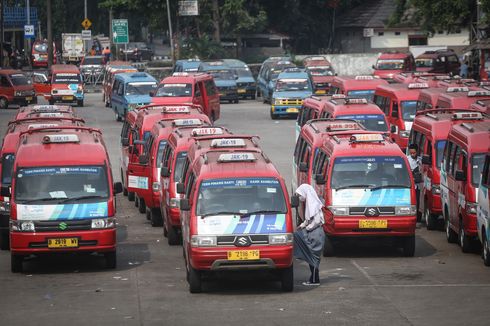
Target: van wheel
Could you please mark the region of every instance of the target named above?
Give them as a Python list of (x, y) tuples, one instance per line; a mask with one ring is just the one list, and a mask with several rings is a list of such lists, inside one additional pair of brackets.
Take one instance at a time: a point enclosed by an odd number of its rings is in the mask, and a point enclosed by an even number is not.
[(464, 224), (463, 226), (462, 220), (460, 220), (459, 237), (459, 244), (463, 253), (467, 253), (470, 252), (472, 248), (471, 243), (471, 238), (467, 236), (464, 229)]
[(426, 202), (424, 209), (424, 218), (426, 225), (427, 230), (435, 230), (437, 225), (437, 220), (438, 216), (430, 213), (430, 211), (427, 206), (427, 204)]
[(236, 104), (239, 103), (239, 99), (237, 99), (232, 102)]
[(139, 198), (139, 201), (138, 210), (141, 214), (145, 214), (146, 210), (146, 205), (143, 198)]
[(177, 228), (173, 226), (170, 226), (167, 231), (167, 238), (168, 244), (172, 246), (181, 244), (181, 237), (178, 232)]
[(146, 213), (145, 211), (146, 217), (147, 220), (151, 220), (151, 213), (150, 209), (146, 208)]
[(129, 201), (135, 201), (135, 193), (133, 192), (128, 192), (128, 195), (127, 196)]
[(54, 100), (50, 100), (48, 101), (49, 105), (54, 105), (55, 103), (55, 101)]
[(256, 95), (251, 95), (251, 100), (255, 100), (256, 99)]
[(9, 236), (9, 229), (0, 231), (0, 249), (3, 250), (8, 250), (10, 249)]
[(11, 272), (14, 273), (19, 273), (23, 272), (23, 263), (24, 257), (20, 255), (11, 254)]
[(257, 88), (255, 92), (255, 96), (254, 94), (253, 99), (255, 99), (259, 100), (261, 96), (260, 92), (261, 91)]
[(294, 287), (294, 276), (293, 265), (291, 265), (291, 266), (285, 269), (281, 270), (281, 287), (282, 291), (287, 292), (292, 292)]
[(333, 256), (335, 251), (332, 239), (326, 235), (325, 236), (325, 241), (323, 251), (323, 256), (325, 257), (329, 257)]
[(201, 272), (195, 269), (191, 266), (189, 265), (187, 272), (187, 277), (189, 285), (189, 289), (190, 293), (199, 293), (202, 291), (202, 287)]
[(403, 256), (408, 257), (413, 257), (415, 253), (415, 236), (410, 236), (403, 239)]
[(449, 243), (456, 243), (457, 239), (457, 235), (452, 229), (450, 225), (449, 219), (448, 215), (445, 219), (445, 229), (447, 241)]
[(2, 109), (3, 110), (8, 108), (8, 100), (2, 97), (1, 99), (0, 97), (0, 109)]
[(124, 196), (128, 196), (128, 191), (127, 187), (124, 186), (124, 180), (122, 168), (120, 172), (121, 176), (121, 181), (123, 184), (123, 194)]
[(106, 262), (106, 268), (111, 269), (115, 269), (117, 265), (117, 256), (116, 251), (111, 251), (113, 252), (108, 252), (104, 253), (104, 255)]
[(159, 227), (163, 225), (163, 222), (161, 213), (159, 208), (153, 208), (150, 210), (150, 220), (152, 227)]
[(483, 248), (482, 253), (483, 263), (484, 261), (485, 266), (490, 266), (490, 250), (488, 240), (487, 241), (485, 230), (482, 230), (482, 244)]
[(270, 116), (272, 120), (274, 120), (278, 119), (278, 115), (272, 112), (272, 107), (270, 111)]
[(77, 103), (78, 108), (79, 107), (83, 107), (84, 105), (84, 101), (82, 100), (78, 100)]

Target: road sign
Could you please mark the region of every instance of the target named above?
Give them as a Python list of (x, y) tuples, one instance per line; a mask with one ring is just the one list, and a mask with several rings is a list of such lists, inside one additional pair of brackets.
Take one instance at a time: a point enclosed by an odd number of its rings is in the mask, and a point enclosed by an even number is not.
[(128, 20), (126, 19), (114, 19), (113, 18), (112, 23), (113, 43), (118, 44), (125, 44), (129, 42), (128, 29)]
[(84, 29), (87, 30), (91, 27), (92, 23), (91, 22), (88, 18), (85, 18), (82, 22), (81, 24)]
[(85, 40), (91, 40), (91, 30), (83, 30), (81, 31), (82, 39)]
[(195, 16), (199, 15), (198, 5), (198, 1), (196, 0), (186, 0), (184, 1), (179, 1), (179, 15), (182, 16)]
[(31, 38), (35, 38), (35, 30), (34, 25), (24, 25), (24, 38), (28, 39)]

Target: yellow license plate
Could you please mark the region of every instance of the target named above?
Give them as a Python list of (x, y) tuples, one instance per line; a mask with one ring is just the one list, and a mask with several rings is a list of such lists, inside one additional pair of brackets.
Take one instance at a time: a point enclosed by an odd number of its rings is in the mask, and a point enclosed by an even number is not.
[(246, 89), (238, 89), (237, 92), (241, 94), (246, 93)]
[(298, 113), (298, 109), (296, 108), (288, 108), (286, 111), (286, 112), (291, 113)]
[(26, 101), (31, 101), (32, 99), (32, 97), (26, 97), (26, 99), (25, 97)]
[(316, 89), (315, 94), (326, 94), (326, 90), (317, 90)]
[(73, 100), (73, 96), (62, 96), (62, 100)]
[(387, 220), (359, 220), (359, 228), (362, 229), (384, 229), (388, 227), (388, 225)]
[(260, 251), (258, 250), (241, 250), (239, 251), (228, 251), (227, 254), (227, 259), (230, 260), (256, 260), (260, 259)]
[(78, 238), (57, 238), (53, 239), (48, 239), (48, 248), (73, 248), (78, 247)]

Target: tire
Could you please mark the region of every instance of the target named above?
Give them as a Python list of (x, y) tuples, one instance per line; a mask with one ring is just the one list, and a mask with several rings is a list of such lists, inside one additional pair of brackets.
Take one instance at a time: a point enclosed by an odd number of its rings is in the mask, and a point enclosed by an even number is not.
[(287, 292), (292, 292), (294, 287), (294, 276), (293, 265), (291, 265), (291, 266), (285, 269), (281, 270), (281, 287), (282, 291)]
[(445, 220), (445, 229), (447, 241), (449, 243), (456, 243), (458, 239), (457, 236), (457, 234), (451, 229), (448, 217), (446, 217)]
[(121, 122), (122, 120), (122, 118), (117, 111), (116, 109), (115, 114), (115, 119), (117, 122)]
[(403, 239), (403, 249), (402, 247), (403, 252), (403, 256), (408, 257), (413, 257), (415, 253), (415, 236), (410, 236)]
[(106, 268), (109, 269), (115, 269), (117, 265), (117, 255), (116, 251), (111, 251), (113, 252), (108, 252), (104, 253), (104, 255), (106, 262)]
[(54, 100), (50, 100), (48, 101), (49, 105), (54, 105), (55, 104)]
[(230, 104), (233, 103), (233, 100), (228, 100), (229, 105)]
[(170, 246), (173, 246), (181, 244), (181, 238), (175, 226), (170, 226), (167, 231), (167, 241)]
[(138, 210), (141, 214), (145, 214), (146, 212), (146, 205), (143, 198), (139, 198), (139, 201)]
[(435, 230), (437, 226), (437, 220), (438, 216), (430, 213), (430, 210), (428, 209), (427, 204), (424, 207), (424, 218), (426, 225), (427, 230)]
[(272, 112), (272, 107), (270, 110), (270, 116), (272, 120), (274, 120), (278, 119), (278, 115)]
[(458, 237), (459, 244), (463, 253), (467, 253), (471, 252), (472, 248), (472, 243), (471, 238), (466, 235), (462, 221), (461, 219), (460, 224), (460, 225)]
[(145, 214), (146, 214), (146, 218), (147, 220), (151, 220), (151, 214), (150, 209), (147, 208)]
[(128, 192), (127, 188), (123, 188), (123, 196), (127, 196), (126, 197), (128, 196)]
[(189, 289), (190, 293), (198, 293), (202, 292), (202, 287), (201, 272), (195, 269), (191, 266), (189, 265), (187, 273), (188, 273), (187, 278), (188, 276)]
[(0, 97), (0, 110), (3, 110), (8, 108), (8, 101), (7, 99), (2, 97), (1, 99)]
[(237, 99), (233, 101), (233, 103), (238, 104), (239, 103), (239, 99)]
[(332, 239), (325, 235), (325, 241), (323, 251), (323, 257), (329, 257), (333, 256), (335, 251)]
[(84, 105), (84, 101), (82, 100), (78, 100), (77, 103), (78, 108), (79, 107), (83, 107)]
[(163, 225), (163, 221), (161, 213), (159, 208), (153, 208), (150, 210), (150, 220), (152, 227), (159, 227)]
[(23, 272), (23, 263), (24, 257), (19, 255), (11, 254), (11, 272), (14, 273), (19, 273)]
[(128, 192), (127, 196), (129, 201), (135, 201), (135, 193), (133, 192)]
[(486, 237), (485, 230), (482, 230), (482, 247), (483, 247), (482, 251), (482, 255), (483, 261), (485, 266), (490, 266), (490, 250), (488, 241)]
[(9, 230), (2, 230), (0, 234), (0, 249), (3, 250), (8, 250), (10, 249), (9, 236)]
[(256, 99), (256, 95), (251, 95), (251, 100), (255, 100)]
[(255, 92), (255, 96), (254, 94), (253, 99), (258, 100), (259, 100), (261, 96), (260, 92), (261, 91), (257, 88)]

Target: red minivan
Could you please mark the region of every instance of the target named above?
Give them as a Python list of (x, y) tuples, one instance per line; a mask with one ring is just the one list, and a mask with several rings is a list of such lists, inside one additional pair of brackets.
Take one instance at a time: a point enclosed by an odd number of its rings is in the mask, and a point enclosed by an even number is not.
[(0, 72), (0, 109), (14, 108), (18, 108), (21, 106), (25, 106), (33, 103), (37, 103), (37, 97), (31, 79), (26, 77), (21, 70), (1, 69)]

